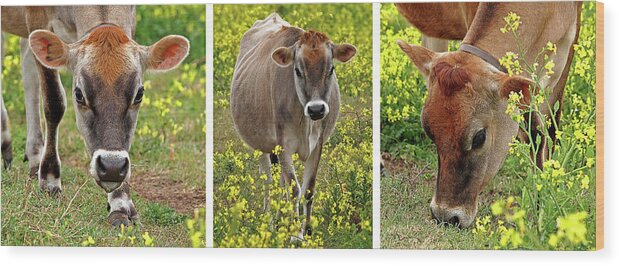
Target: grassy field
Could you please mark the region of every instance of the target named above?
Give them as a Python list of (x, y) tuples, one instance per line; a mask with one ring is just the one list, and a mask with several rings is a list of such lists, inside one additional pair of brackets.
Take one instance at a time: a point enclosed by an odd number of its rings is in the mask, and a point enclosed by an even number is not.
[[(302, 247), (325, 248), (371, 248), (372, 197), (371, 114), (371, 19), (371, 4), (353, 5), (332, 4), (334, 5), (215, 5), (214, 86), (214, 122), (216, 126), (214, 130), (214, 189), (214, 238), (216, 247)], [(290, 237), (298, 233), (300, 222), (291, 215), (292, 205), (288, 202), (278, 200), (282, 190), (274, 189), (271, 198), (271, 212), (262, 212), (264, 175), (259, 177), (257, 153), (243, 143), (235, 131), (229, 109), (229, 88), (242, 34), (249, 29), (256, 20), (264, 18), (275, 11), (293, 25), (306, 29), (313, 29), (325, 32), (336, 43), (351, 43), (359, 49), (356, 56), (350, 63), (335, 65), (342, 96), (341, 114), (334, 133), (324, 148), (317, 179), (313, 216), (313, 235), (301, 243), (290, 243)], [(297, 162), (295, 166), (298, 178), (302, 177), (303, 165)], [(273, 168), (274, 180), (278, 180), (279, 166)], [(275, 219), (276, 208), (284, 213), (280, 219)]]
[(14, 158), (12, 167), (8, 170), (2, 169), (2, 246), (140, 246), (177, 247), (199, 246), (204, 244), (204, 212), (193, 213), (195, 209), (204, 207), (205, 197), (205, 45), (205, 5), (187, 5), (183, 6), (138, 6), (136, 42), (148, 46), (168, 34), (181, 34), (191, 41), (190, 56), (176, 69), (164, 74), (147, 74), (145, 78), (145, 92), (131, 151), (132, 175), (130, 183), (132, 196), (141, 218), (141, 228), (131, 227), (122, 230), (112, 228), (107, 221), (106, 194), (87, 173), (89, 157), (75, 125), (70, 73), (63, 73), (62, 78), (69, 104), (59, 128), (59, 152), (62, 163), (61, 173), (63, 192), (58, 198), (48, 196), (39, 189), (37, 181), (28, 178), (28, 163), (22, 161), (26, 139), (25, 115), (19, 51), (19, 38), (7, 35), (6, 56), (3, 61), (2, 92), (10, 116)]
[[(395, 40), (401, 39), (413, 44), (421, 44), (421, 35), (400, 16), (393, 4), (381, 4), (381, 150), (387, 173), (381, 178), (381, 247), (386, 248), (415, 249), (540, 249), (563, 250), (589, 250), (595, 247), (595, 29), (595, 3), (584, 3), (580, 36), (566, 89), (563, 110), (561, 137), (555, 151), (543, 170), (533, 169), (528, 157), (529, 145), (515, 142), (502, 168), (480, 195), (477, 219), (472, 228), (460, 230), (451, 226), (437, 225), (431, 218), (429, 204), (435, 188), (437, 167), (436, 147), (423, 133), (419, 115), (427, 94), (425, 80), (405, 55), (397, 46)], [(453, 41), (449, 50), (457, 49), (459, 43)], [(534, 98), (545, 97), (537, 94)]]

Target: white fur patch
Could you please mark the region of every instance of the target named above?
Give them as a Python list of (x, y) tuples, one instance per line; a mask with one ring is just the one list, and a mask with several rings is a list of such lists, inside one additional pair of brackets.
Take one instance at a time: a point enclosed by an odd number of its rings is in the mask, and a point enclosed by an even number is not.
[(132, 204), (132, 200), (127, 195), (123, 193), (121, 197), (116, 198), (112, 197), (112, 192), (108, 193), (108, 202), (110, 206), (110, 212), (117, 211), (123, 209), (127, 211), (129, 211)]
[[(96, 160), (101, 156), (103, 156), (107, 158), (112, 158), (114, 157), (124, 159), (126, 158), (129, 162), (130, 165), (130, 159), (127, 151), (121, 150), (123, 151), (111, 151), (99, 149), (94, 152), (92, 157), (91, 159), (89, 173), (94, 177), (96, 181), (99, 181), (99, 178), (97, 174), (96, 167)], [(125, 180), (128, 180), (131, 174), (131, 169), (129, 166)], [(101, 182), (104, 183), (106, 182)]]
[(51, 173), (46, 175), (46, 179), (43, 179), (39, 172), (39, 184), (40, 188), (49, 191), (61, 190), (62, 188), (61, 183), (61, 179), (59, 178), (54, 177)]
[(122, 185), (122, 183), (116, 182), (99, 182), (100, 186), (107, 192), (109, 192), (113, 191)]
[(310, 120), (308, 124), (309, 129), (308, 135), (308, 139), (309, 147), (308, 154), (312, 154), (312, 153), (316, 147), (321, 133), (322, 132), (321, 127), (322, 124), (316, 121), (314, 121)]
[(52, 174), (48, 174), (47, 177), (47, 187), (50, 188), (57, 188), (61, 189), (61, 179), (53, 176)]
[(10, 132), (8, 128), (2, 128), (1, 137), (2, 142), (5, 142), (10, 140)]

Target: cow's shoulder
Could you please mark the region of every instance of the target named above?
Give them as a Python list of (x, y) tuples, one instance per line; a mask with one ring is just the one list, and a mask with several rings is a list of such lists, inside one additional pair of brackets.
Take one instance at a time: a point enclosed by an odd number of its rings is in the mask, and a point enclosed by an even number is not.
[[(284, 20), (276, 13), (273, 13), (262, 20), (257, 20), (249, 30), (242, 37), (240, 45), (240, 52), (242, 54), (250, 50), (254, 50), (254, 52), (259, 52), (270, 53), (271, 51), (270, 47), (277, 46), (272, 49), (282, 46), (288, 46), (294, 44), (304, 30), (291, 26), (288, 22)], [(266, 47), (263, 51), (254, 49), (261, 46)]]

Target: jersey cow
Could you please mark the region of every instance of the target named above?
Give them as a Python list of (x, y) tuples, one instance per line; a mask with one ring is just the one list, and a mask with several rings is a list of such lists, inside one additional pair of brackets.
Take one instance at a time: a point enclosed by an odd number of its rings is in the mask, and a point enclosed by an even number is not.
[[(294, 178), (296, 185), (292, 188), (297, 214), (301, 193), (305, 198), (307, 203), (303, 206), (305, 217), (299, 238), (303, 238), (305, 233), (311, 234), (310, 221), (315, 182), (323, 144), (332, 133), (339, 113), (340, 93), (334, 69), (334, 61), (347, 62), (356, 54), (356, 48), (349, 44), (335, 44), (324, 34), (313, 30), (306, 31), (292, 26), (275, 13), (262, 20), (258, 20), (244, 35), (240, 44), (240, 51), (235, 67), (231, 88), (231, 110), (235, 126), (242, 139), (251, 147), (262, 152), (260, 163), (261, 172), (267, 173), (268, 183), (272, 182), (270, 154), (279, 146), (284, 149), (277, 157), (282, 166), (280, 185), (289, 188)], [(296, 152), (304, 163), (305, 167), (302, 186), (298, 185), (291, 157)]]
[[(128, 182), (131, 170), (129, 151), (144, 91), (142, 75), (147, 70), (165, 71), (176, 67), (188, 55), (189, 43), (185, 37), (175, 35), (167, 36), (150, 46), (141, 46), (133, 40), (135, 32), (135, 6), (47, 6), (43, 7), (2, 7), (2, 30), (21, 37), (22, 70), (27, 121), (27, 141), (24, 158), (29, 161), (30, 175), (38, 178), (40, 188), (52, 194), (61, 193), (61, 165), (57, 150), (57, 131), (66, 107), (65, 91), (59, 79), (58, 70), (67, 67), (73, 74), (73, 82), (71, 91), (78, 129), (84, 139), (88, 153), (91, 157), (89, 171), (98, 185), (108, 193), (109, 222), (115, 226), (122, 224), (127, 225), (138, 217), (135, 207), (130, 197)], [(8, 132), (6, 110), (2, 104), (2, 150), (6, 166), (10, 161), (10, 136)], [(45, 122), (45, 139), (41, 133), (39, 111), (39, 98), (42, 99)]]
[[(520, 57), (530, 63), (535, 62), (537, 54), (549, 41), (557, 45), (556, 54), (548, 54), (555, 63), (555, 72), (550, 78), (541, 80), (541, 86), (550, 89), (549, 106), (562, 103), (563, 93), (573, 53), (573, 45), (577, 39), (580, 23), (579, 17), (581, 6), (580, 2), (542, 2), (520, 3), (516, 2), (492, 3), (481, 3), (396, 4), (400, 13), (426, 36), (426, 46), (433, 46), (434, 51), (399, 40), (398, 44), (427, 80), (428, 95), (421, 114), (423, 129), (436, 146), (439, 164), (435, 192), (430, 204), (432, 216), (437, 220), (457, 225), (463, 228), (471, 225), (476, 215), (478, 196), (502, 165), (508, 150), (508, 145), (519, 132), (519, 126), (505, 112), (510, 92), (521, 92), (526, 103), (530, 98), (530, 87), (533, 83), (528, 76), (508, 76), (497, 60), (509, 51), (518, 52), (513, 36), (500, 31), (509, 12), (514, 12), (521, 17), (522, 23), (518, 30), (524, 52)], [(547, 143), (541, 143), (535, 160), (540, 168), (547, 155)], [(446, 52), (448, 39), (463, 40), (458, 51)], [(533, 134), (537, 134), (534, 120), (529, 130)], [(551, 114), (547, 108), (541, 110), (544, 115)], [(553, 139), (555, 129), (551, 127), (550, 132)], [(560, 110), (556, 115), (556, 122), (560, 117)]]

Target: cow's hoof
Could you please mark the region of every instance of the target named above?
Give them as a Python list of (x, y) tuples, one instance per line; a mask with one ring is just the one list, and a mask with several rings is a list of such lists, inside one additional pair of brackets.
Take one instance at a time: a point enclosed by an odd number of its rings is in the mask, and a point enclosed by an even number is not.
[(3, 167), (6, 169), (8, 169), (11, 165), (13, 157), (12, 154), (12, 150), (10, 142), (8, 145), (2, 145), (2, 151)]
[(304, 234), (308, 236), (312, 236), (313, 233), (312, 228), (311, 226), (307, 226), (305, 230)]
[(38, 179), (38, 172), (39, 168), (38, 166), (36, 167), (31, 167), (29, 173), (29, 177), (32, 179)]
[(118, 211), (114, 211), (108, 215), (108, 222), (115, 228), (119, 228), (122, 224), (125, 228), (129, 226), (131, 221), (130, 222), (129, 216), (125, 213)]
[(52, 186), (48, 185), (46, 186), (42, 186), (41, 189), (45, 191), (49, 196), (54, 197), (59, 197), (62, 193), (62, 188), (58, 186)]
[(62, 193), (62, 189), (59, 187), (51, 187), (47, 189), (47, 193), (51, 196), (57, 197), (58, 196)]
[(9, 169), (11, 166), (12, 162), (12, 158), (8, 158), (4, 156), (3, 157), (3, 165), (4, 169)]
[(302, 242), (304, 241), (303, 233), (299, 233), (299, 235), (297, 236), (291, 236), (290, 241), (290, 243), (294, 244), (296, 247), (300, 247)]
[(57, 197), (58, 196), (62, 193), (62, 189), (61, 185), (60, 178), (51, 178), (47, 179), (43, 179), (39, 178), (39, 185), (42, 190), (46, 192), (51, 196)]

